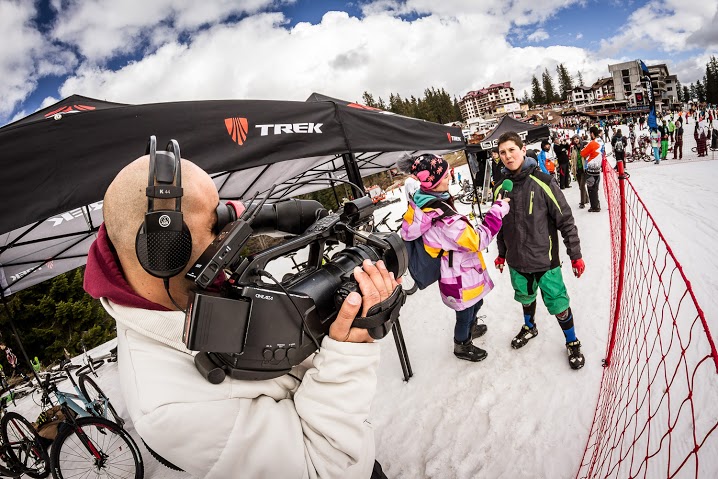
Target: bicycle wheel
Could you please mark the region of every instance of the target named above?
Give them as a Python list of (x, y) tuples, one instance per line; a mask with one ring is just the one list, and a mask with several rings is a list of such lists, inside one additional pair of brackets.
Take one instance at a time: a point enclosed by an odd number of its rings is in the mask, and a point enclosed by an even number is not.
[(460, 203), (465, 204), (471, 205), (472, 204), (474, 200), (474, 196), (473, 192), (468, 192), (470, 193), (465, 193), (460, 196), (456, 198)]
[(20, 470), (32, 478), (43, 478), (48, 476), (50, 472), (48, 453), (43, 444), (42, 439), (28, 420), (16, 412), (7, 412), (0, 423), (0, 433), (6, 448), (8, 459), (16, 464), (8, 464), (11, 469)]
[(404, 291), (405, 291), (407, 295), (411, 295), (415, 293), (418, 289), (418, 287), (415, 281), (408, 270), (406, 272), (402, 277), (402, 287)]
[(65, 423), (54, 440), (51, 458), (53, 476), (58, 479), (79, 477), (140, 479), (144, 477), (144, 467), (141, 455), (136, 444), (127, 431), (111, 421), (96, 417), (77, 418), (74, 423)]
[(90, 372), (97, 377), (96, 370), (100, 368), (104, 364), (105, 360), (99, 360), (93, 359), (91, 362), (79, 368), (76, 372), (76, 376), (79, 377), (86, 374)]
[[(95, 382), (95, 381), (86, 375), (82, 375), (79, 380), (79, 387), (82, 393), (88, 401), (92, 403), (88, 412), (96, 416), (108, 419), (107, 411), (109, 411), (113, 419), (120, 427), (124, 426), (125, 421), (119, 416), (109, 399)], [(105, 410), (105, 405), (107, 406), (107, 410)]]

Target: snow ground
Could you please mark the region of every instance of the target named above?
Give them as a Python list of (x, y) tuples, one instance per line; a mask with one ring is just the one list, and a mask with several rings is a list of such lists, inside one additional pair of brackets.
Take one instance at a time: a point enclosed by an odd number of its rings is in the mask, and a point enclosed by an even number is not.
[[(487, 297), (482, 311), (490, 331), (474, 343), (490, 352), (487, 359), (479, 363), (464, 362), (453, 357), (452, 339), (455, 314), (441, 303), (436, 284), (409, 297), (400, 317), (414, 376), (405, 383), (392, 337), (382, 339), (382, 356), (377, 394), (372, 406), (372, 421), (375, 429), (377, 457), (389, 478), (526, 479), (575, 477), (587, 440), (598, 395), (609, 326), (610, 270), (611, 266), (608, 212), (592, 213), (577, 208), (579, 191), (576, 184), (565, 192), (578, 226), (587, 271), (579, 280), (573, 277), (565, 251), (561, 252), (564, 263), (563, 271), (587, 362), (583, 369), (575, 372), (568, 367), (562, 331), (540, 302), (537, 311), (538, 337), (522, 350), (512, 350), (508, 342), (522, 324), (521, 307), (514, 301), (508, 273), (501, 274), (490, 268), (497, 287)], [(712, 206), (716, 199), (716, 152), (699, 161), (689, 149), (695, 144), (691, 135), (685, 134), (686, 152), (683, 161), (671, 160), (657, 166), (650, 163), (628, 164), (631, 180), (652, 213), (690, 279), (713, 332), (718, 336), (717, 259), (707, 248), (718, 235), (717, 217)], [(116, 363), (102, 366), (98, 382), (123, 416), (127, 417), (118, 381)], [(163, 479), (191, 477), (162, 467), (143, 449), (147, 477)], [(30, 399), (18, 403), (18, 411), (32, 419), (40, 412)], [(390, 210), (397, 219), (403, 212), (403, 201), (375, 212), (378, 219)], [(489, 266), (497, 255), (494, 243), (484, 255)], [(718, 474), (718, 455), (703, 457), (714, 463), (708, 466)], [(109, 343), (98, 348), (97, 355), (113, 346)], [(468, 170), (465, 166), (458, 169), (464, 177)], [(704, 407), (715, 409), (715, 399)]]

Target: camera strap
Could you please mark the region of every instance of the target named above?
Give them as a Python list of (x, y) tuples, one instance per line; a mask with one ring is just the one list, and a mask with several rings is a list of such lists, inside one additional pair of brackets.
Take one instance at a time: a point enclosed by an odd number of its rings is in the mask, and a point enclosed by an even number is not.
[(368, 330), (370, 335), (373, 339), (380, 339), (386, 336), (391, 330), (398, 318), (401, 307), (405, 302), (406, 294), (401, 287), (397, 287), (387, 299), (371, 307), (368, 311), (366, 317), (357, 317), (352, 324), (353, 327), (363, 328)]

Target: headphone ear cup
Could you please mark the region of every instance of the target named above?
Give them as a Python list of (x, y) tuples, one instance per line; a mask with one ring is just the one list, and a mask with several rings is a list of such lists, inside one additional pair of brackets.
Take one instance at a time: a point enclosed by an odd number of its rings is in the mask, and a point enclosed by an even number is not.
[(136, 238), (136, 252), (138, 260), (145, 271), (151, 275), (160, 278), (170, 278), (180, 273), (189, 262), (192, 251), (192, 241), (191, 234), (187, 226), (182, 220), (181, 212), (172, 222), (173, 227), (162, 226), (164, 216), (175, 216), (170, 212), (155, 212), (146, 214), (144, 223), (140, 226)]

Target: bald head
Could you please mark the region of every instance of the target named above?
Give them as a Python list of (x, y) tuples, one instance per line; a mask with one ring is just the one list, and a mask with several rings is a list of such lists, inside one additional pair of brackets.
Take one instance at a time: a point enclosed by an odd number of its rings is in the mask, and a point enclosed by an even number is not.
[[(149, 156), (143, 156), (132, 162), (119, 172), (106, 191), (103, 208), (104, 220), (108, 235), (118, 254), (123, 271), (127, 279), (136, 291), (141, 294), (136, 285), (139, 279), (147, 281), (142, 275), (147, 275), (141, 267), (135, 253), (135, 240), (148, 206), (146, 191), (148, 184)], [(181, 206), (184, 220), (192, 234), (192, 260), (196, 259), (214, 238), (212, 230), (216, 220), (215, 209), (219, 201), (216, 186), (207, 173), (190, 161), (183, 159), (181, 164), (183, 196)], [(155, 199), (155, 209), (174, 209), (175, 200), (159, 200)]]

